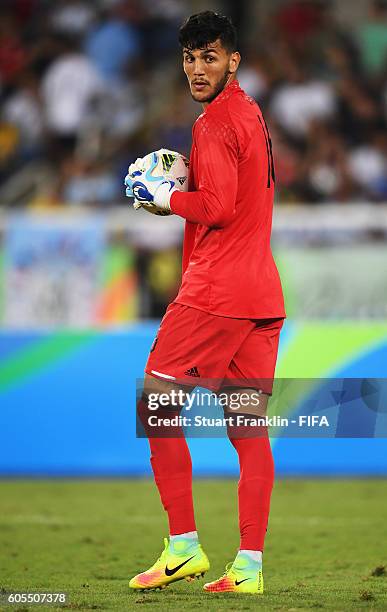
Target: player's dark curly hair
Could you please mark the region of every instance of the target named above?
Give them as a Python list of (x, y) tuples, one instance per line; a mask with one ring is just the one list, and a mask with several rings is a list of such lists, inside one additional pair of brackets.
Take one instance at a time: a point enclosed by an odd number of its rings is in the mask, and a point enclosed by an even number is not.
[(237, 45), (237, 35), (235, 27), (229, 17), (210, 11), (204, 11), (197, 14), (192, 15), (184, 22), (179, 31), (179, 42), (182, 47), (190, 50), (197, 49), (203, 49), (218, 39), (221, 41), (223, 47), (230, 53), (236, 51)]

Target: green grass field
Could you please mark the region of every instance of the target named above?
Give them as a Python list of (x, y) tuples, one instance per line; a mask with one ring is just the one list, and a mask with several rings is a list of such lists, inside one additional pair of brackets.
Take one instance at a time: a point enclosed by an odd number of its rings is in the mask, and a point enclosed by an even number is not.
[[(202, 592), (202, 581), (176, 583), (161, 592), (137, 593), (128, 591), (128, 578), (152, 564), (163, 548), (162, 537), (167, 534), (167, 525), (153, 482), (140, 480), (86, 481), (1, 481), (0, 489), (0, 586), (3, 591), (67, 591), (70, 601), (64, 608), (79, 610), (212, 610), (304, 610), (321, 609), (340, 610), (387, 609), (387, 570), (383, 569), (387, 561), (387, 482), (382, 480), (331, 481), (327, 480), (278, 480), (273, 494), (272, 511), (264, 561), (265, 591), (264, 596), (212, 595)], [(213, 564), (205, 579), (218, 578), (227, 562), (232, 560), (238, 545), (235, 482), (228, 480), (198, 480), (194, 486), (198, 526), (202, 543)], [(5, 610), (54, 610), (63, 608), (19, 605), (0, 607)]]

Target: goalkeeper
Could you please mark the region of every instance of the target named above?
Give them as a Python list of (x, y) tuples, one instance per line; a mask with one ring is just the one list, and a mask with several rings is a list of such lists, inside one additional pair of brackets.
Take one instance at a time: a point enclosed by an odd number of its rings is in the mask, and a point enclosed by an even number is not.
[[(183, 249), (183, 273), (181, 287), (175, 300), (169, 305), (148, 358), (143, 396), (138, 405), (138, 412), (149, 438), (152, 468), (161, 499), (169, 518), (170, 537), (161, 556), (150, 569), (135, 576), (129, 583), (132, 588), (163, 588), (170, 582), (203, 574), (209, 569), (209, 562), (199, 543), (192, 497), (192, 468), (189, 450), (180, 427), (166, 430), (148, 427), (148, 397), (150, 393), (165, 393), (180, 388), (191, 389), (198, 385), (227, 393), (244, 392), (252, 396), (260, 393), (259, 406), (254, 402), (243, 406), (243, 416), (264, 416), (275, 370), (279, 337), (285, 314), (281, 284), (270, 246), (275, 175), (269, 131), (258, 105), (243, 92), (236, 79), (240, 56), (237, 50), (235, 28), (227, 17), (208, 11), (190, 17), (181, 27), (179, 38), (183, 55), (183, 65), (193, 99), (202, 105), (203, 111), (194, 124), (189, 176), (188, 193), (180, 192), (171, 181), (140, 170), (141, 160), (131, 168), (126, 180), (127, 194), (136, 196), (137, 203), (148, 200), (161, 209), (186, 219)], [(227, 433), (239, 456), (240, 478), (238, 487), (240, 546), (235, 559), (222, 577), (203, 586), (209, 592), (263, 593), (262, 560), (274, 475), (273, 461), (269, 439), (264, 428), (251, 430), (246, 426), (230, 426)], [(158, 416), (178, 415), (178, 406), (159, 408)], [(232, 412), (225, 406), (226, 416)]]

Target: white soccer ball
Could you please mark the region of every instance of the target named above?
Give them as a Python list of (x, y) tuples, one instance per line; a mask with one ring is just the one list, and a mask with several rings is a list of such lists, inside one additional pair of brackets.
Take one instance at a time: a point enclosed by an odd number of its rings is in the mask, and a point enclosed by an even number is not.
[[(174, 182), (176, 188), (181, 191), (188, 191), (188, 185), (189, 160), (183, 155), (177, 152), (166, 149), (161, 149), (155, 152), (158, 154), (158, 162), (152, 171), (152, 176), (164, 176), (166, 179)], [(170, 215), (170, 211), (157, 207), (153, 202), (141, 202), (141, 207), (148, 212), (161, 216)], [(144, 166), (149, 168), (152, 162), (152, 157), (155, 153), (151, 153), (143, 158)]]

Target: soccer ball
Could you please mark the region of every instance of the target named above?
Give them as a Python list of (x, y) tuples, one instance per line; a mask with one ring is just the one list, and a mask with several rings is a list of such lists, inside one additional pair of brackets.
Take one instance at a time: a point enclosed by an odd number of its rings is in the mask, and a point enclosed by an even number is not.
[[(171, 180), (175, 183), (175, 187), (181, 191), (188, 191), (188, 180), (189, 160), (184, 156), (177, 152), (165, 149), (161, 149), (156, 152), (158, 155), (158, 162), (152, 171), (152, 176), (164, 176), (167, 180)], [(161, 209), (151, 202), (141, 202), (141, 207), (149, 213), (161, 216), (170, 215), (171, 211)], [(147, 167), (151, 164), (154, 153), (149, 153), (144, 159), (144, 166)]]

